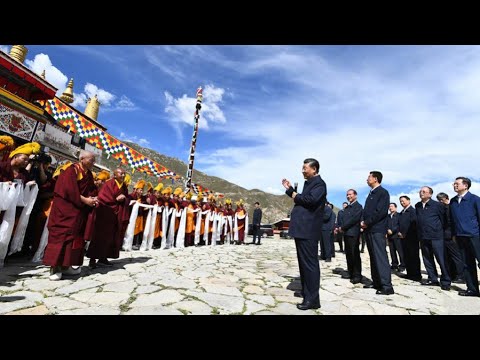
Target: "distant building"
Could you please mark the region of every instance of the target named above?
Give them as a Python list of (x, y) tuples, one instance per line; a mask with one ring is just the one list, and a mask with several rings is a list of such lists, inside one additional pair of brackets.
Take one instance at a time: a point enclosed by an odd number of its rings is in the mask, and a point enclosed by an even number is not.
[(281, 231), (282, 230), (288, 230), (289, 226), (290, 218), (285, 218), (283, 219), (282, 219), (272, 223), (273, 227), (274, 225), (276, 229)]

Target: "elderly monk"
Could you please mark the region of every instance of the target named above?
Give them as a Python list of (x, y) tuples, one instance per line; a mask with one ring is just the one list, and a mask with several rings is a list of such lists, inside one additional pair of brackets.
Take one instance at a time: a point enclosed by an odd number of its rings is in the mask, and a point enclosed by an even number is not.
[(51, 267), (50, 274), (50, 280), (61, 280), (62, 274), (75, 275), (81, 273), (81, 268), (73, 269), (72, 265), (82, 266), (83, 262), (85, 241), (84, 236), (86, 221), (90, 210), (97, 205), (96, 188), (91, 171), (95, 161), (95, 154), (89, 151), (81, 150), (79, 158), (79, 162), (72, 165), (59, 175), (54, 190), (54, 198), (47, 227), (49, 232), (48, 242), (43, 260), (43, 264)]
[(94, 221), (93, 231), (90, 244), (86, 255), (90, 258), (89, 268), (96, 268), (96, 259), (99, 259), (98, 263), (107, 266), (112, 266), (112, 263), (106, 258), (119, 258), (119, 254), (123, 241), (125, 230), (124, 224), (129, 222), (129, 198), (127, 186), (124, 182), (125, 176), (125, 171), (118, 167), (114, 172), (114, 178), (104, 183), (98, 195), (98, 205), (94, 210), (93, 222)]

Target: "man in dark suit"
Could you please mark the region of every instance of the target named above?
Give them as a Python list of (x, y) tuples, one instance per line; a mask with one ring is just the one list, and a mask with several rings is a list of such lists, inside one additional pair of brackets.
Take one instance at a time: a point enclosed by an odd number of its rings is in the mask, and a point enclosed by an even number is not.
[(465, 177), (457, 177), (453, 185), (454, 190), (457, 194), (450, 203), (450, 211), (452, 227), (452, 233), (454, 240), (458, 242), (463, 261), (465, 265), (464, 274), (467, 290), (458, 292), (462, 296), (480, 296), (479, 287), (477, 277), (477, 269), (476, 260), (480, 262), (480, 197), (469, 192), (471, 185), (471, 180)]
[[(401, 272), (405, 271), (404, 255), (403, 251), (402, 240), (398, 237), (399, 227), (399, 215), (397, 212), (397, 203), (390, 203), (389, 208), (390, 213), (388, 218), (387, 233), (388, 244), (390, 249), (391, 265), (391, 270), (397, 270)], [(401, 259), (399, 263), (398, 257)]]
[(286, 194), (292, 198), (295, 204), (291, 214), (289, 229), (289, 235), (295, 239), (302, 289), (303, 302), (297, 305), (298, 309), (303, 310), (320, 308), (319, 288), (320, 280), (320, 270), (318, 258), (318, 242), (321, 235), (323, 220), (323, 214), (325, 206), (327, 192), (326, 185), (318, 173), (320, 167), (318, 161), (312, 158), (307, 158), (303, 163), (302, 173), (306, 181), (305, 181), (302, 193), (298, 194), (287, 179), (283, 179), (282, 183), (286, 189)]
[(444, 205), (446, 210), (446, 220), (447, 222), (444, 227), (444, 232), (445, 254), (447, 268), (451, 277), (453, 283), (465, 283), (464, 275), (464, 271), (465, 265), (462, 258), (457, 242), (452, 239), (452, 233), (450, 217), (450, 212), (449, 207), (450, 202), (448, 194), (441, 192), (436, 195), (438, 201)]
[(402, 212), (400, 213), (399, 224), (399, 231), (398, 235), (402, 242), (405, 257), (406, 275), (402, 275), (402, 277), (415, 281), (422, 281), (420, 262), (419, 249), (419, 241), (417, 235), (417, 221), (415, 209), (411, 205), (409, 196), (403, 195), (405, 196), (400, 196), (399, 201), (403, 208)]
[(320, 242), (321, 254), (320, 258), (326, 262), (331, 262), (331, 258), (335, 256), (335, 252), (334, 245), (332, 239), (332, 234), (335, 221), (335, 216), (332, 209), (327, 202), (325, 206), (323, 217), (322, 234)]
[[(342, 233), (345, 244), (345, 251), (348, 273), (348, 277), (353, 284), (360, 283), (362, 279), (361, 270), (361, 262), (359, 246), (360, 241), (360, 225), (363, 209), (363, 207), (357, 202), (357, 192), (353, 189), (348, 189), (346, 196), (350, 203), (344, 208), (342, 226), (338, 227), (338, 232)], [(342, 276), (342, 278), (346, 278), (346, 276)]]
[(391, 281), (391, 272), (388, 259), (385, 240), (387, 232), (387, 224), (388, 210), (390, 202), (390, 196), (387, 190), (382, 187), (381, 184), (383, 177), (382, 173), (378, 171), (371, 171), (367, 179), (367, 184), (370, 186), (371, 190), (366, 200), (362, 218), (361, 225), (365, 232), (367, 240), (367, 247), (370, 256), (371, 274), (373, 283), (363, 286), (366, 288), (373, 288), (377, 289), (376, 295), (390, 295), (395, 293)]
[[(428, 280), (421, 285), (431, 285), (436, 286), (441, 285), (442, 290), (450, 290), (451, 282), (450, 276), (447, 269), (445, 261), (444, 228), (446, 221), (445, 207), (440, 203), (431, 199), (433, 193), (433, 189), (427, 186), (423, 186), (419, 193), (421, 201), (415, 205), (417, 220), (417, 233), (420, 240), (423, 261), (428, 275)], [(434, 260), (434, 256), (441, 270), (440, 284), (438, 281), (438, 274)]]
[(260, 230), (262, 215), (262, 209), (261, 211), (259, 202), (255, 202), (255, 208), (253, 214), (252, 231), (253, 229), (253, 240), (252, 244), (256, 243), (255, 239), (258, 238), (257, 246), (261, 244), (260, 240), (261, 240)]
[[(344, 209), (348, 206), (348, 202), (343, 202), (342, 207), (342, 209), (338, 211), (335, 227), (336, 230), (342, 226), (343, 225), (343, 221)], [(336, 240), (339, 244), (340, 250), (340, 252), (344, 252), (343, 243), (344, 239), (343, 238), (344, 235), (343, 232), (337, 231), (335, 231), (335, 234)]]

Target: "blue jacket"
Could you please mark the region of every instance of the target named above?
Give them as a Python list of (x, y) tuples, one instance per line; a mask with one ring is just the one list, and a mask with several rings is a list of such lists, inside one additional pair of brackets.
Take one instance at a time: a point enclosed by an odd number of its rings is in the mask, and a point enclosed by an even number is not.
[(341, 210), (340, 209), (337, 215), (336, 226), (337, 227), (341, 227), (343, 223), (344, 215), (344, 209)]
[(425, 240), (444, 240), (444, 229), (446, 222), (446, 209), (444, 205), (434, 200), (430, 199), (426, 204), (424, 209), (422, 202), (418, 202), (415, 206), (417, 218), (417, 229), (418, 239)]
[(409, 206), (407, 210), (404, 209), (400, 214), (399, 221), (399, 232), (402, 234), (403, 238), (417, 239), (417, 220), (415, 207)]
[(299, 239), (307, 239), (320, 240), (323, 221), (324, 208), (326, 202), (327, 190), (326, 185), (319, 175), (310, 179), (304, 183), (303, 191), (301, 194), (297, 194), (294, 200), (295, 205), (291, 213), (289, 228), (289, 236)]
[(383, 186), (378, 186), (368, 195), (365, 204), (362, 221), (363, 220), (367, 226), (365, 232), (378, 233), (387, 234), (387, 222), (388, 212), (390, 201), (390, 196), (387, 190), (382, 187)]
[(344, 209), (343, 220), (343, 224), (341, 227), (344, 233), (344, 235), (349, 236), (358, 237), (360, 233), (360, 223), (363, 211), (363, 206), (356, 201), (353, 204), (349, 205)]
[(332, 231), (334, 230), (335, 222), (335, 214), (331, 208), (327, 205), (325, 205), (323, 220), (322, 231)]
[(398, 238), (399, 226), (399, 221), (400, 215), (396, 212), (392, 217), (389, 213), (387, 220), (387, 231), (389, 228), (392, 232), (392, 235), (388, 235), (388, 239), (396, 239)]
[(467, 191), (459, 205), (458, 200), (458, 195), (453, 198), (450, 202), (450, 210), (452, 230), (452, 236), (465, 236), (470, 237), (475, 236), (479, 236), (480, 232), (479, 230), (480, 218), (480, 197)]

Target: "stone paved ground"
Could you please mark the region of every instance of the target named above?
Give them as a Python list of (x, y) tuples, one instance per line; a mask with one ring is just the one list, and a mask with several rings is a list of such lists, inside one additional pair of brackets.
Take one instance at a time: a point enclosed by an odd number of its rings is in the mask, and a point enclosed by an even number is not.
[[(295, 305), (300, 300), (292, 295), (299, 287), (297, 259), (293, 240), (276, 238), (265, 239), (261, 246), (224, 246), (163, 250), (123, 252), (111, 268), (100, 267), (90, 271), (87, 258), (80, 276), (66, 277), (60, 281), (50, 281), (48, 268), (41, 265), (11, 260), (0, 272), (0, 314), (133, 314), (254, 314), (258, 315), (289, 314), (301, 315), (330, 314), (480, 314), (480, 298), (459, 297), (456, 291), (465, 289), (465, 285), (454, 284), (451, 291), (443, 291), (438, 287), (428, 287), (391, 275), (396, 294), (392, 296), (380, 296), (375, 294), (375, 290), (363, 288), (362, 284), (354, 285), (331, 271), (338, 268), (347, 268), (344, 254), (338, 253), (331, 263), (321, 262), (321, 309), (304, 311), (298, 310)], [(362, 256), (363, 274), (370, 278), (368, 255), (366, 251)]]

